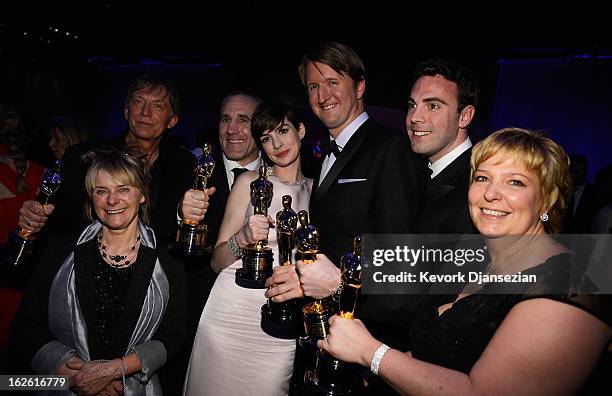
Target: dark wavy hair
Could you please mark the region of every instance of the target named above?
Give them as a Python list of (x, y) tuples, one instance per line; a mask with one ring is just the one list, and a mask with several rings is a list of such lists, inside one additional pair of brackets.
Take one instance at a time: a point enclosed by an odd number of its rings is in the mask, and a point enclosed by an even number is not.
[(260, 103), (254, 112), (251, 125), (252, 136), (260, 147), (261, 149), (260, 138), (264, 132), (269, 130), (273, 130), (283, 123), (285, 118), (292, 123), (296, 130), (303, 121), (293, 105), (285, 101), (275, 99), (273, 100)]
[(414, 82), (423, 76), (430, 76), (441, 75), (447, 80), (457, 84), (458, 98), (458, 112), (460, 113), (466, 106), (471, 105), (478, 109), (480, 97), (480, 92), (478, 80), (472, 70), (460, 61), (451, 59), (437, 58), (439, 59), (430, 59), (422, 62), (416, 65), (413, 74)]

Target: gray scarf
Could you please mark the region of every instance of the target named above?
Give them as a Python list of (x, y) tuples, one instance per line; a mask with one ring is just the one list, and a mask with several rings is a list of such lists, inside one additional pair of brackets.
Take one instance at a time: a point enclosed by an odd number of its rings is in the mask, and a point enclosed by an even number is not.
[[(77, 356), (85, 361), (91, 361), (90, 357), (87, 336), (87, 327), (79, 303), (75, 286), (74, 259), (74, 252), (71, 252), (64, 261), (54, 278), (49, 296), (49, 329), (55, 340), (44, 345), (33, 358), (32, 366), (37, 373), (52, 373), (71, 356)], [(150, 340), (163, 319), (169, 297), (169, 284), (158, 258), (151, 279), (138, 321), (131, 336), (125, 355), (130, 354), (135, 346)], [(162, 395), (161, 387), (155, 373), (150, 378), (140, 373), (126, 378), (125, 396), (146, 395)], [(156, 240), (153, 230), (142, 223), (138, 223), (142, 245), (152, 248), (156, 248)], [(96, 237), (102, 227), (100, 223), (96, 221), (87, 227), (81, 234), (78, 240), (77, 245), (87, 242)], [(67, 395), (73, 392), (62, 392)]]

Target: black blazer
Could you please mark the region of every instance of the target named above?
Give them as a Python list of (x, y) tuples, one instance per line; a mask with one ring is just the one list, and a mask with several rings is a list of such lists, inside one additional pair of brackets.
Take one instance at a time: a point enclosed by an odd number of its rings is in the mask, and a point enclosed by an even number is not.
[(468, 234), (477, 233), (469, 214), (467, 194), (470, 182), (470, 159), (472, 151), (470, 147), (437, 175), (427, 183), (425, 205), (422, 210), (418, 229), (420, 234)]
[[(165, 135), (160, 142), (159, 155), (151, 170), (151, 183), (149, 189), (149, 213), (151, 218), (150, 225), (154, 230), (157, 238), (167, 241), (175, 238), (177, 225), (176, 216), (177, 207), (184, 193), (193, 184), (193, 177), (194, 157), (184, 146), (180, 140), (173, 136)], [(125, 146), (125, 140), (126, 132), (113, 137), (101, 140), (84, 142), (71, 147), (64, 156), (64, 160), (61, 170), (63, 181), (53, 201), (55, 205), (55, 209), (42, 231), (45, 235), (54, 236), (60, 234), (78, 234), (90, 223), (84, 216), (83, 204), (87, 197), (84, 181), (87, 169), (87, 164), (81, 160), (81, 156), (90, 150), (106, 145), (121, 147)]]
[[(383, 127), (368, 119), (355, 133), (348, 142), (319, 187), (319, 172), (315, 180), (310, 205), (311, 222), (320, 230), (320, 250), (338, 265), (341, 256), (352, 250), (352, 242), (355, 234), (416, 233), (420, 209), (422, 205), (425, 179), (422, 161), (412, 152), (408, 136)], [(375, 336), (389, 344), (399, 348), (398, 340), (406, 334), (412, 311), (412, 296), (398, 295), (362, 295), (358, 307), (357, 316), (363, 320)], [(345, 179), (366, 179), (362, 181), (349, 182)]]
[(396, 233), (416, 233), (417, 229), (419, 209), (422, 204), (425, 177), (422, 163), (412, 152), (408, 138), (396, 131), (383, 127), (368, 119), (355, 133), (348, 142), (321, 184), (319, 185), (320, 166), (315, 179), (310, 204), (311, 222), (320, 230), (320, 250), (338, 264), (340, 256), (352, 250), (352, 241), (355, 234)]
[(114, 328), (110, 350), (103, 350), (96, 330), (93, 275), (95, 266), (98, 262), (96, 240), (90, 241), (75, 247), (76, 237), (65, 236), (53, 239), (41, 257), (12, 323), (10, 335), (9, 350), (16, 372), (23, 370), (29, 371), (32, 358), (41, 347), (53, 339), (49, 330), (48, 309), (49, 294), (54, 277), (67, 255), (73, 250), (75, 254), (75, 272), (76, 290), (80, 305), (88, 330), (88, 345), (92, 359), (122, 356), (126, 349), (131, 335), (138, 319), (156, 261), (157, 256), (169, 281), (170, 294), (164, 317), (152, 339), (161, 341), (166, 349), (168, 360), (172, 359), (178, 352), (184, 338), (186, 311), (186, 281), (182, 264), (168, 257), (166, 246), (162, 244), (157, 250), (141, 246), (132, 277), (124, 310)]

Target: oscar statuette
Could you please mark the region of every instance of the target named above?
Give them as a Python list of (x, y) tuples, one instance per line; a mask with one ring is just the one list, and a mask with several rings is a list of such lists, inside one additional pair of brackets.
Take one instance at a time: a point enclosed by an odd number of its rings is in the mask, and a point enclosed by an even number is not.
[[(208, 228), (203, 219), (199, 221), (183, 219), (179, 225), (175, 243), (175, 248), (177, 252), (186, 256), (199, 255), (210, 251), (210, 247), (206, 247)], [(212, 149), (212, 145), (205, 143), (203, 146), (203, 154), (196, 159), (194, 170), (194, 178), (193, 189), (203, 191), (207, 188), (208, 182), (213, 172), (215, 165), (215, 161), (211, 155)]]
[[(262, 319), (261, 325), (263, 330), (268, 334), (278, 338), (292, 339), (296, 338), (299, 329), (296, 325), (298, 324), (297, 300), (291, 300), (277, 303), (269, 299), (267, 303), (261, 307)], [(276, 224), (277, 240), (279, 252), (279, 266), (290, 266), (292, 263), (292, 254), (295, 247), (294, 231), (296, 230), (298, 220), (298, 216), (291, 207), (292, 199), (291, 195), (284, 195), (282, 198), (283, 209), (276, 214)]]
[[(6, 265), (13, 270), (20, 270), (34, 264), (33, 261), (37, 258), (40, 248), (37, 242), (38, 238), (37, 234), (20, 228), (16, 228), (10, 233), (8, 245), (6, 251)], [(50, 199), (57, 191), (60, 186), (62, 179), (60, 172), (61, 160), (56, 160), (54, 168), (45, 170), (39, 186), (39, 193), (36, 200), (43, 207), (49, 203)]]
[[(304, 320), (304, 324), (306, 335), (316, 344), (316, 340), (325, 338), (328, 333), (329, 325), (327, 321), (334, 314), (332, 297), (322, 299), (307, 299), (302, 309)], [(297, 252), (297, 259), (302, 261), (304, 265), (311, 265), (316, 259), (316, 255), (319, 249), (319, 233), (315, 226), (309, 223), (308, 213), (304, 210), (298, 212), (298, 219), (300, 223), (300, 227), (295, 231), (295, 236)]]
[[(266, 289), (265, 282), (273, 273), (273, 253), (271, 248), (266, 245), (267, 241), (263, 240), (249, 245), (243, 249), (242, 262), (243, 266), (236, 271), (235, 283), (242, 287), (256, 289)], [(264, 163), (259, 170), (259, 178), (250, 183), (251, 198), (251, 202), (254, 208), (254, 214), (259, 215), (267, 216), (273, 195), (273, 184), (267, 178), (267, 167)]]
[[(302, 310), (305, 335), (298, 338), (298, 344), (300, 348), (301, 364), (304, 369), (304, 384), (309, 385), (312, 381), (311, 379), (314, 375), (317, 349), (316, 342), (326, 337), (329, 331), (329, 325), (328, 320), (334, 313), (334, 308), (333, 299), (330, 297), (323, 299), (315, 299), (306, 297)], [(301, 226), (294, 232), (297, 252), (296, 260), (302, 260), (303, 265), (312, 265), (316, 259), (316, 255), (319, 250), (319, 233), (316, 227), (309, 223), (309, 217), (307, 211), (303, 210), (298, 213), (298, 219)]]
[[(320, 350), (317, 353), (316, 367), (311, 386), (316, 394), (330, 396), (350, 395), (358, 392), (363, 386), (363, 379), (357, 370), (358, 365), (345, 363)], [(352, 252), (344, 255), (341, 260), (341, 289), (339, 299), (339, 316), (346, 319), (353, 320), (361, 285), (361, 279), (360, 275), (363, 259), (361, 251), (361, 236), (357, 235), (354, 239)]]

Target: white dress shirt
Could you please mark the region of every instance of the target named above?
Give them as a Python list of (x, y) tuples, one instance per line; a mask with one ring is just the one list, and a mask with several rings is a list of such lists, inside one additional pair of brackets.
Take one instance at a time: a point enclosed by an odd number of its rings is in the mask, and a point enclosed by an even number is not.
[(429, 167), (432, 171), (431, 177), (432, 179), (445, 169), (449, 165), (462, 154), (466, 151), (472, 146), (472, 142), (468, 137), (465, 141), (448, 153), (433, 163), (429, 163)]
[[(335, 140), (337, 145), (341, 152), (350, 139), (361, 125), (368, 120), (369, 116), (365, 111), (354, 120), (340, 133), (336, 139), (330, 136), (330, 140)], [(325, 158), (322, 165), (321, 172), (319, 180), (319, 186), (331, 168), (336, 160), (336, 156), (332, 154), (328, 154)]]
[(234, 174), (231, 169), (238, 168), (245, 168), (251, 171), (258, 170), (262, 162), (261, 153), (258, 153), (258, 158), (245, 166), (240, 165), (238, 162), (228, 159), (223, 153), (223, 160), (225, 167), (226, 172), (226, 176), (230, 190), (233, 185), (234, 181)]

